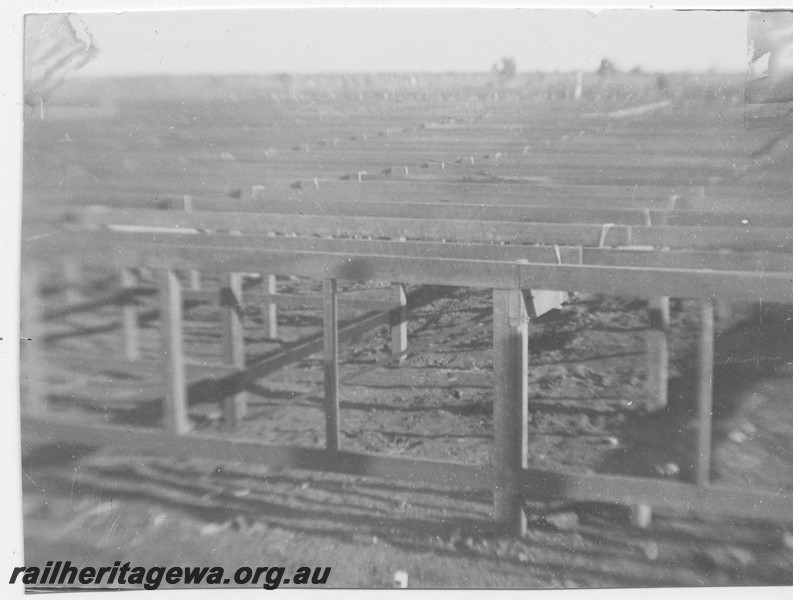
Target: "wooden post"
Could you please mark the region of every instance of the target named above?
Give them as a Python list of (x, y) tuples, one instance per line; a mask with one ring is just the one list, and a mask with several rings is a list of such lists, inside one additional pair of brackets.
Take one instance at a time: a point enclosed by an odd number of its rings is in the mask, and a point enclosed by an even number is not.
[(40, 415), (45, 412), (47, 407), (46, 374), (45, 364), (42, 358), (43, 330), (41, 316), (41, 301), (39, 293), (39, 269), (32, 265), (28, 265), (22, 272), (20, 288), (20, 362), (21, 366), (20, 373), (21, 411), (28, 415)]
[[(278, 335), (277, 318), (277, 304), (273, 303), (267, 303), (264, 308), (265, 310), (263, 319), (266, 331), (266, 334), (269, 339), (277, 339)], [(276, 275), (272, 274), (261, 274), (266, 294), (271, 295), (277, 294), (277, 282)], [(260, 199), (265, 191), (265, 186), (261, 185), (254, 185), (251, 189), (251, 197), (254, 199)], [(318, 189), (318, 181), (316, 178), (313, 182)], [(267, 235), (273, 235), (272, 232)]]
[[(131, 298), (125, 300), (122, 310), (122, 323), (124, 354), (127, 359), (133, 361), (139, 359), (139, 340), (138, 317), (138, 309)], [(138, 284), (137, 278), (131, 269), (124, 269), (121, 273), (121, 282), (122, 288), (127, 289), (132, 288)]]
[[(407, 309), (406, 288), (405, 284), (397, 282), (392, 282), (391, 291), (392, 300), (399, 306), (391, 311), (390, 316), (391, 342), (391, 353), (395, 356), (401, 356), (398, 360), (399, 363), (403, 362), (407, 356), (403, 354), (407, 349), (408, 345), (407, 334)], [(407, 237), (399, 237), (397, 241), (405, 242)]]
[[(191, 270), (189, 274), (190, 290), (199, 291), (202, 285), (201, 275), (199, 271), (195, 270)], [(193, 197), (190, 195), (184, 195), (183, 199), (185, 212), (193, 212)]]
[[(221, 291), (222, 315), (222, 340), (223, 356), (225, 363), (241, 370), (245, 367), (244, 338), (244, 331), (242, 317), (242, 273), (230, 273), (224, 275)], [(232, 430), (236, 428), (239, 422), (245, 415), (247, 407), (247, 393), (240, 392), (224, 399), (224, 425), (227, 430)]]
[[(269, 339), (278, 339), (277, 310), (277, 303), (266, 303), (264, 309), (264, 317), (263, 319), (266, 331), (266, 334)], [(271, 295), (277, 294), (277, 282), (276, 275), (272, 274), (261, 274), (266, 294)], [(260, 199), (265, 191), (265, 186), (261, 185), (253, 185), (251, 191), (251, 195), (253, 199)], [(318, 179), (314, 179), (315, 188), (319, 188)], [(271, 231), (268, 235), (274, 235)]]
[(403, 362), (406, 357), (404, 353), (408, 349), (407, 333), (407, 308), (406, 289), (404, 284), (395, 282), (391, 286), (391, 290), (392, 300), (397, 304), (396, 308), (392, 309), (390, 316), (391, 340), (391, 353), (395, 356), (400, 355), (399, 362)]
[(493, 292), (494, 318), (494, 361), (495, 375), (494, 398), (494, 423), (495, 445), (494, 456), (496, 476), (494, 496), (496, 525), (511, 533), (522, 536), (526, 529), (526, 518), (523, 506), (521, 489), (522, 471), (528, 465), (528, 443), (527, 432), (528, 410), (528, 315), (521, 290), (497, 290)]
[[(670, 316), (669, 312), (670, 298), (665, 296), (651, 297), (648, 301), (648, 313), (650, 324), (650, 330), (646, 338), (647, 344), (647, 391), (650, 395), (648, 408), (652, 411), (666, 407), (668, 400), (668, 342), (667, 335), (670, 323)], [(657, 215), (653, 224), (648, 210), (644, 218), (645, 226), (662, 226), (667, 225), (667, 215), (662, 211)], [(668, 198), (667, 203), (668, 210), (674, 210), (677, 202), (677, 196), (673, 195)]]
[(163, 411), (166, 425), (170, 432), (178, 435), (188, 432), (191, 428), (187, 407), (187, 392), (182, 334), (182, 300), (181, 285), (174, 270), (162, 270), (160, 276), (160, 309), (162, 362), (165, 387), (165, 394)]
[(714, 311), (712, 299), (703, 299), (701, 305), (701, 316), (698, 365), (699, 365), (697, 393), (698, 421), (696, 471), (696, 485), (701, 486), (709, 486), (710, 479), (712, 444), (712, 419), (714, 359)]
[(653, 297), (648, 300), (648, 312), (650, 327), (646, 337), (647, 349), (646, 355), (647, 359), (647, 392), (650, 396), (649, 401), (649, 409), (654, 410), (664, 408), (668, 401), (668, 372), (669, 368), (667, 335), (669, 324), (669, 297)]
[[(264, 322), (268, 339), (278, 339), (278, 311), (276, 302), (270, 302), (265, 305), (265, 311)], [(276, 275), (272, 274), (265, 274), (262, 276), (265, 287), (265, 293), (269, 295), (273, 295), (277, 294), (277, 282)]]
[(323, 283), (323, 311), (324, 333), (324, 380), (326, 431), (326, 447), (330, 450), (340, 450), (339, 403), (338, 337), (338, 312), (337, 279), (326, 279)]

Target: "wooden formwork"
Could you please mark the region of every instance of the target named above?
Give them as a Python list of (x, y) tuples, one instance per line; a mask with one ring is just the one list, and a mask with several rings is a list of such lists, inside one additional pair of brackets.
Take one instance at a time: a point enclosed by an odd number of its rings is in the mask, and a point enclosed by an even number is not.
[[(123, 273), (140, 266), (158, 270), (162, 337), (161, 379), (166, 389), (163, 428), (133, 430), (57, 419), (46, 410), (46, 397), (40, 380), (25, 393), (25, 430), (50, 436), (169, 453), (176, 448), (214, 457), (264, 461), (276, 465), (339, 471), (392, 479), (404, 479), (494, 490), (494, 518), (499, 526), (520, 534), (526, 526), (521, 507), (525, 498), (566, 498), (585, 501), (616, 502), (708, 512), (724, 512), (789, 521), (793, 515), (793, 496), (722, 488), (710, 485), (711, 410), (713, 355), (713, 301), (725, 295), (737, 299), (789, 302), (793, 266), (785, 228), (756, 227), (747, 232), (721, 226), (695, 228), (696, 234), (683, 226), (612, 226), (572, 224), (442, 221), (381, 217), (327, 217), (219, 212), (200, 209), (187, 214), (144, 210), (88, 211), (74, 231), (33, 240), (25, 249), (25, 326), (37, 328), (41, 316), (36, 298), (35, 269), (57, 252), (81, 263), (117, 268)], [(702, 303), (699, 347), (697, 468), (694, 481), (686, 483), (624, 477), (550, 472), (527, 468), (526, 454), (528, 395), (528, 316), (522, 291), (541, 288), (642, 296), (696, 298)], [(475, 467), (445, 462), (370, 455), (345, 451), (339, 441), (338, 344), (356, 331), (338, 329), (338, 280), (493, 288), (495, 373), (494, 407), (495, 447), (493, 468)], [(217, 375), (241, 393), (242, 385), (294, 360), (323, 350), (325, 359), (326, 450), (277, 447), (222, 435), (191, 432), (185, 399), (191, 368), (183, 356), (181, 339), (182, 297), (203, 292), (183, 290), (175, 271), (200, 270), (223, 276), (223, 303), (228, 312), (224, 332), (226, 365)], [(239, 361), (240, 341), (233, 311), (239, 303), (239, 283), (233, 274), (248, 271), (254, 264), (269, 273), (289, 273), (323, 280), (324, 335), (243, 370)], [(333, 236), (344, 230), (392, 240), (373, 240), (261, 237), (262, 231), (274, 231)], [(26, 354), (26, 373), (42, 373), (45, 350), (34, 342)], [(235, 392), (225, 406), (230, 428), (243, 414), (245, 401)], [(130, 231), (150, 225), (219, 233), (189, 235)], [(735, 252), (719, 264), (715, 250), (732, 244), (737, 248), (774, 248), (776, 252)], [(388, 312), (372, 314), (359, 321), (357, 331), (393, 320)], [(127, 359), (135, 359), (134, 328), (130, 326), (124, 344)], [(636, 249), (637, 238), (671, 250)], [(456, 243), (400, 241), (398, 237), (449, 240)], [(536, 246), (484, 244), (480, 241), (545, 244)], [(241, 231), (252, 235), (233, 235), (221, 232)], [(124, 285), (135, 285), (125, 274)]]
[[(630, 206), (610, 208), (579, 206), (573, 199), (560, 207), (554, 198), (532, 197), (533, 205), (509, 204), (454, 204), (435, 192), (428, 197), (434, 202), (350, 201), (342, 199), (343, 189), (366, 190), (371, 185), (346, 183), (320, 193), (285, 197), (268, 195), (257, 185), (250, 200), (207, 198), (157, 198), (157, 206), (168, 211), (147, 209), (152, 200), (139, 196), (97, 197), (107, 205), (129, 207), (122, 212), (97, 208), (70, 217), (88, 226), (116, 228), (116, 235), (154, 244), (167, 242), (166, 232), (230, 231), (269, 236), (233, 238), (215, 233), (213, 239), (242, 248), (258, 247), (276, 250), (348, 252), (353, 254), (382, 253), (398, 256), (476, 259), (657, 268), (710, 269), (745, 271), (789, 271), (788, 216), (766, 212), (697, 210), (696, 205), (681, 203), (676, 195), (665, 200), (665, 208), (659, 208), (654, 199), (632, 200)], [(668, 296), (651, 298), (650, 315), (653, 328), (648, 334), (648, 375), (658, 408), (666, 404)], [(267, 325), (270, 337), (275, 337), (276, 307), (295, 301), (305, 306), (318, 304), (310, 299), (275, 295), (274, 274), (266, 275), (267, 291), (255, 299), (268, 304)], [(405, 310), (391, 312), (392, 353), (399, 357), (407, 347)], [(290, 236), (346, 236), (350, 231), (370, 239), (321, 239)], [(405, 306), (400, 284), (394, 284), (394, 299)], [(206, 293), (190, 290), (185, 295), (210, 301)], [(383, 186), (375, 185), (365, 198), (378, 198)], [(146, 228), (161, 229), (159, 234), (139, 232)], [(403, 243), (407, 238), (434, 241)], [(291, 237), (271, 237), (274, 231)]]

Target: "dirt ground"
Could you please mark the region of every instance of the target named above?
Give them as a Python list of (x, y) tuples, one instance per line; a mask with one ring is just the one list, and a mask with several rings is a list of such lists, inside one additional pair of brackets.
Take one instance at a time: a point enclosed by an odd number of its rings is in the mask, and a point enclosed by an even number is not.
[[(793, 531), (775, 523), (659, 512), (647, 530), (632, 526), (628, 508), (594, 504), (527, 503), (530, 526), (525, 539), (506, 538), (490, 530), (492, 494), (315, 472), (280, 470), (243, 463), (217, 464), (186, 455), (165, 459), (84, 447), (28, 437), (23, 429), (23, 473), (25, 564), (61, 559), (88, 565), (128, 562), (140, 565), (304, 566), (332, 566), (328, 586), (351, 588), (390, 587), (396, 570), (407, 571), (411, 588), (595, 588), (660, 586), (793, 585)], [(697, 319), (696, 303), (672, 301), (670, 403), (665, 411), (646, 412), (646, 300), (632, 298), (576, 295), (560, 309), (530, 323), (530, 466), (586, 472), (613, 473), (686, 480), (692, 471)], [(492, 445), (492, 312), (490, 291), (448, 289), (434, 302), (410, 312), (410, 352), (404, 363), (390, 362), (386, 327), (342, 347), (342, 442), (344, 449), (488, 464)], [(793, 370), (789, 312), (779, 307), (739, 306), (718, 322), (713, 479), (740, 487), (793, 491), (793, 415), (789, 408)], [(26, 130), (26, 189), (53, 189), (64, 203), (100, 180), (120, 189), (174, 140), (166, 133), (152, 143), (149, 119), (172, 119), (171, 112), (148, 117), (146, 102), (128, 100), (137, 110), (128, 122), (93, 125), (81, 131), (75, 122), (34, 123)], [(314, 356), (261, 382), (251, 398), (251, 416), (241, 424), (240, 434), (267, 442), (320, 447), (324, 442), (321, 356)], [(120, 349), (117, 307), (51, 322), (48, 342), (68, 353), (114, 354)], [(79, 410), (86, 419), (149, 424), (160, 418), (157, 397), (150, 402), (96, 401), (118, 372), (85, 381), (80, 392), (52, 399), (56, 409)], [(308, 310), (279, 310), (280, 341), (263, 338), (260, 306), (246, 307), (246, 358), (251, 362), (321, 328), (321, 313)], [(217, 357), (220, 346), (217, 310), (199, 304), (186, 311), (185, 339), (190, 357)], [(216, 428), (217, 398), (193, 388), (190, 410), (198, 428)], [(156, 321), (142, 321), (143, 358), (155, 358), (158, 338)], [(126, 137), (111, 135), (123, 129), (136, 139), (122, 165), (102, 163)], [(79, 290), (86, 297), (108, 290), (106, 273), (90, 272)], [(279, 292), (317, 292), (316, 282), (283, 277)], [(286, 107), (281, 131), (268, 130), (285, 148), (306, 131), (289, 131)], [(244, 165), (229, 163), (229, 173), (205, 176), (225, 190)], [(56, 307), (63, 298), (56, 277), (44, 300)], [(178, 174), (186, 180), (207, 167), (197, 159)], [(72, 381), (82, 373), (52, 370), (53, 383)], [(209, 104), (169, 110), (183, 115), (215, 109)], [(65, 135), (69, 143), (48, 146), (47, 138)], [(630, 124), (651, 132), (662, 126), (651, 123)], [(357, 286), (349, 293), (383, 295)], [(169, 162), (158, 176), (168, 179)], [(221, 149), (202, 139), (202, 148)]]
[[(488, 524), (492, 499), (488, 492), (465, 492), (321, 473), (266, 469), (263, 465), (218, 464), (185, 457), (162, 459), (46, 443), (28, 446), (24, 462), (26, 564), (62, 557), (88, 564), (121, 560), (135, 564), (244, 565), (331, 565), (330, 585), (341, 587), (388, 587), (396, 570), (407, 570), (411, 587), (520, 587), (525, 588), (792, 584), (791, 532), (769, 523), (659, 513), (646, 531), (631, 525), (628, 509), (605, 505), (527, 504), (531, 525), (526, 539), (516, 540), (494, 534)], [(695, 308), (681, 301), (672, 311), (673, 396), (668, 410), (656, 414), (644, 411), (644, 333), (648, 325), (643, 301), (623, 298), (579, 297), (530, 326), (531, 466), (685, 479), (691, 471), (692, 403), (688, 395)], [(403, 364), (388, 363), (387, 329), (345, 347), (342, 371), (342, 442), (345, 449), (452, 460), (470, 464), (488, 463), (492, 442), (492, 377), (490, 292), (451, 290), (448, 296), (415, 312), (410, 318), (411, 353)], [(719, 338), (719, 364), (728, 375), (719, 377), (715, 480), (770, 489), (793, 489), (793, 464), (789, 442), (793, 419), (789, 414), (790, 364), (777, 356), (792, 356), (782, 316), (766, 310), (764, 325), (752, 317)], [(312, 358), (265, 381), (239, 434), (266, 442), (319, 446), (325, 441), (321, 403), (322, 357)], [(187, 314), (187, 352), (213, 349), (212, 309), (199, 307)], [(316, 312), (282, 310), (283, 336), (318, 325)], [(122, 403), (114, 418), (137, 421), (158, 418), (155, 406), (125, 410)], [(259, 311), (249, 306), (246, 322), (251, 353), (269, 345), (256, 340)], [(198, 397), (192, 409), (202, 427), (211, 427), (211, 406)], [(77, 352), (99, 341), (95, 336), (61, 339), (58, 344)], [(153, 324), (144, 330), (148, 342), (157, 343)], [(84, 410), (92, 406), (88, 382)]]

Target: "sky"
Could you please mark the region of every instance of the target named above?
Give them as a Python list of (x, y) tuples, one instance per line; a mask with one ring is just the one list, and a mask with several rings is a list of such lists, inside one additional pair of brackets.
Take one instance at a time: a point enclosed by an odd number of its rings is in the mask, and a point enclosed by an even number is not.
[(739, 12), (648, 10), (620, 10), (606, 11), (566, 10), (430, 8), (391, 8), (372, 8), (184, 10), (157, 12), (85, 13), (79, 15), (100, 48), (100, 55), (81, 72), (87, 76), (111, 75), (227, 73), (406, 71), (486, 71), (503, 56), (514, 58), (519, 70), (595, 70), (604, 56), (627, 70), (637, 65), (648, 71), (702, 70), (739, 71), (746, 69), (746, 14)]

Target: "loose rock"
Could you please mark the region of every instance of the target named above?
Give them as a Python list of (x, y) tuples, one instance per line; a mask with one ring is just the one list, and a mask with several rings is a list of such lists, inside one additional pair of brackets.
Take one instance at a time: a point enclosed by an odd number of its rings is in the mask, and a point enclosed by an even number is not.
[(393, 574), (393, 588), (408, 588), (408, 573), (401, 570), (397, 571)]
[(643, 544), (642, 546), (642, 550), (645, 556), (648, 560), (653, 561), (657, 560), (659, 556), (659, 550), (658, 545), (654, 542), (650, 541)]
[(793, 550), (793, 533), (787, 532), (786, 531), (783, 535), (783, 545), (787, 548), (791, 550)]
[(579, 523), (577, 513), (569, 511), (551, 514), (545, 516), (545, 521), (560, 531), (567, 531), (572, 530), (578, 527)]
[(208, 523), (202, 526), (199, 530), (199, 534), (202, 536), (206, 536), (215, 535), (224, 531), (229, 528), (229, 522), (225, 522), (223, 523)]

